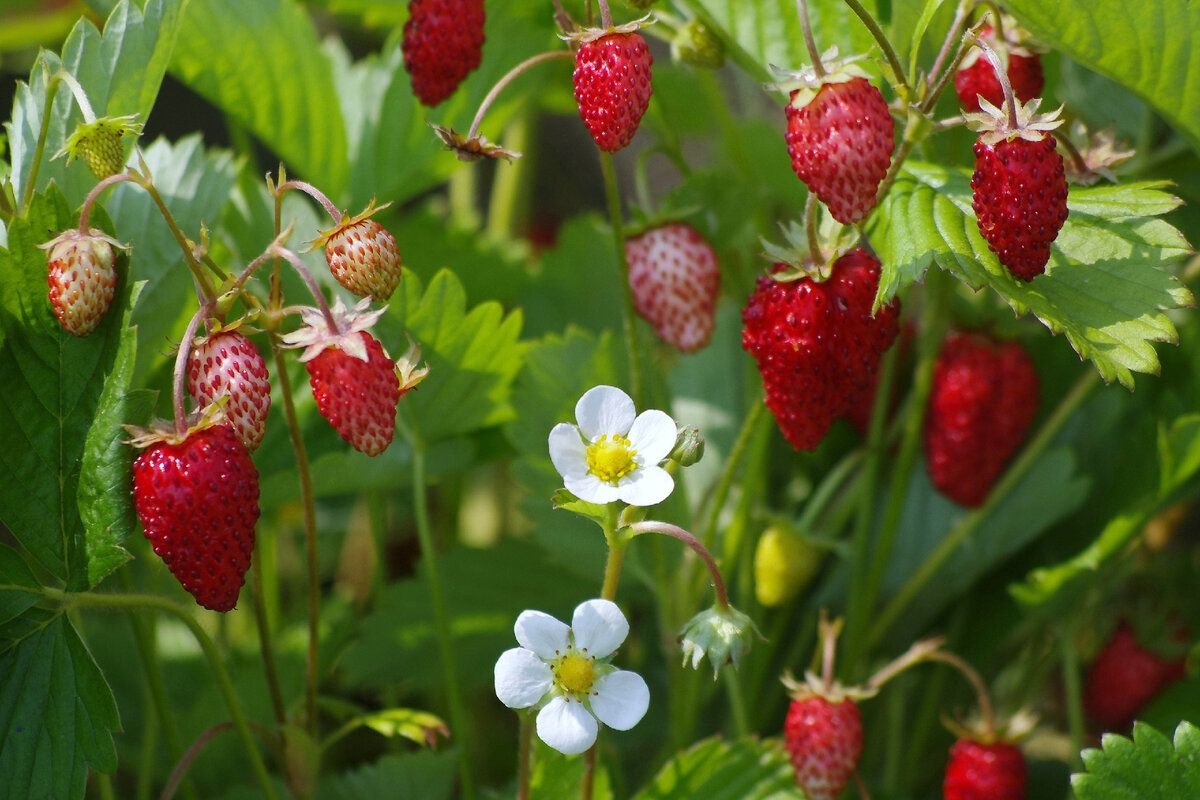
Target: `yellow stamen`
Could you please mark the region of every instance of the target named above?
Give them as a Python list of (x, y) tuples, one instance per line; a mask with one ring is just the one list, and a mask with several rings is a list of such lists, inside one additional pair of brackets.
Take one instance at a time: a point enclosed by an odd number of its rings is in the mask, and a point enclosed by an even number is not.
[(574, 652), (571, 652), (560, 661), (555, 671), (557, 681), (566, 692), (578, 694), (590, 691), (594, 678), (594, 672), (592, 659)]
[(631, 448), (630, 439), (618, 434), (610, 435), (606, 434), (601, 436), (587, 447), (586, 456), (588, 471), (601, 480), (615, 485), (624, 477), (630, 474), (637, 466), (634, 458), (638, 452)]

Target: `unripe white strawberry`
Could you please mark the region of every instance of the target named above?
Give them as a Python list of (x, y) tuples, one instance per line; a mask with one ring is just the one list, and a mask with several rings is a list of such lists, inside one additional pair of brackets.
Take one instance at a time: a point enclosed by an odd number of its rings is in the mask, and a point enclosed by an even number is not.
[(369, 297), (382, 302), (391, 296), (402, 278), (402, 263), (396, 240), (387, 230), (369, 216), (387, 206), (377, 207), (372, 204), (361, 213), (353, 217), (345, 217), (334, 227), (321, 232), (311, 247), (324, 246), (325, 256), (331, 272), (342, 286), (359, 297)]
[(49, 299), (52, 311), (63, 328), (73, 335), (84, 336), (95, 330), (108, 310), (115, 295), (117, 276), (115, 268), (117, 249), (124, 246), (96, 228), (85, 232), (73, 228), (39, 247), (48, 250), (48, 273)]
[(268, 371), (264, 360), (256, 347), (246, 336), (235, 330), (224, 330), (198, 340), (190, 353), (188, 369), (188, 390), (201, 408), (223, 397), (227, 398), (223, 408), (226, 422), (232, 427), (248, 450), (255, 450), (263, 439), (270, 402), (270, 387)]
[(685, 353), (697, 351), (709, 342), (715, 323), (715, 311), (720, 281), (716, 252), (694, 228), (684, 223), (674, 222), (650, 229), (626, 242), (626, 255), (629, 266), (629, 279), (636, 311), (654, 327), (660, 338)]

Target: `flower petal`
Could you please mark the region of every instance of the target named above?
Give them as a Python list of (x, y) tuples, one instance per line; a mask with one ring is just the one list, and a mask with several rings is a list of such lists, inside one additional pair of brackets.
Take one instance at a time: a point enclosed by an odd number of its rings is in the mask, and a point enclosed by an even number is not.
[(575, 609), (572, 620), (575, 647), (580, 650), (586, 650), (588, 655), (594, 658), (604, 658), (612, 654), (626, 638), (629, 632), (629, 625), (625, 617), (617, 605), (611, 601), (603, 599), (593, 599), (582, 603)]
[(514, 648), (504, 652), (497, 661), (494, 671), (495, 692), (500, 701), (510, 708), (518, 709), (533, 706), (550, 690), (553, 680), (552, 670), (532, 651), (522, 648)]
[(566, 423), (558, 423), (550, 432), (548, 441), (550, 457), (560, 475), (565, 477), (569, 475), (580, 476), (587, 473), (586, 452), (586, 447), (576, 426)]
[(526, 610), (519, 615), (514, 626), (514, 633), (519, 644), (524, 648), (533, 652), (543, 660), (550, 661), (565, 652), (569, 644), (570, 629), (566, 624), (551, 616), (540, 611)]
[(575, 410), (577, 422), (586, 439), (591, 441), (603, 434), (627, 434), (635, 419), (636, 410), (632, 399), (623, 391), (615, 387), (604, 385), (599, 385), (587, 391), (577, 403)]
[(630, 671), (618, 670), (602, 677), (594, 684), (590, 701), (592, 710), (602, 723), (617, 730), (629, 730), (641, 720), (647, 711), (650, 697), (648, 686), (640, 675)]
[(565, 488), (577, 497), (585, 501), (598, 504), (605, 504), (617, 500), (619, 496), (619, 487), (603, 481), (589, 473), (579, 477), (567, 474), (563, 476)]
[(637, 469), (621, 480), (617, 487), (617, 498), (631, 506), (650, 506), (662, 502), (670, 495), (674, 487), (674, 479), (661, 467), (648, 465)]
[(538, 714), (536, 721), (536, 727), (539, 738), (549, 746), (566, 755), (574, 755), (582, 753), (589, 749), (595, 742), (598, 730), (598, 724), (594, 716), (585, 709), (582, 703), (559, 696), (550, 701)]
[(664, 412), (656, 409), (651, 409), (641, 413), (632, 424), (628, 436), (632, 447), (638, 454), (639, 459), (646, 465), (655, 465), (664, 460), (674, 447), (677, 439), (677, 429), (674, 420)]

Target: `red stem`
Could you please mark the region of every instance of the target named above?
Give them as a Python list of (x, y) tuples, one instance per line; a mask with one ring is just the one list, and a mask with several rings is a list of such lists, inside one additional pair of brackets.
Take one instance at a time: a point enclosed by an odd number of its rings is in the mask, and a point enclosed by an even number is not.
[(80, 233), (86, 234), (89, 229), (90, 215), (92, 207), (97, 201), (101, 193), (108, 188), (119, 183), (128, 181), (137, 182), (133, 175), (127, 172), (123, 172), (105, 178), (96, 184), (86, 197), (81, 209), (79, 229)]
[(316, 304), (323, 314), (331, 331), (336, 335), (340, 333), (337, 323), (314, 277), (296, 253), (286, 248), (275, 245), (270, 248), (270, 255), (283, 257), (294, 268), (308, 288)]
[(1008, 123), (1011, 130), (1016, 130), (1019, 126), (1016, 110), (1016, 100), (1013, 90), (1002, 61), (996, 51), (982, 39), (976, 39), (975, 46), (981, 49), (992, 66), (1003, 91), (1008, 115)]
[(176, 434), (182, 437), (186, 432), (187, 428), (185, 403), (184, 398), (184, 384), (193, 340), (201, 322), (206, 319), (212, 308), (211, 301), (202, 303), (189, 322), (177, 353), (173, 376), (173, 398), (174, 422)]
[(678, 540), (687, 545), (698, 554), (707, 566), (713, 581), (716, 598), (716, 603), (719, 608), (727, 608), (729, 604), (725, 583), (715, 560), (707, 548), (691, 533), (674, 524), (658, 521), (642, 521), (629, 526), (629, 530), (635, 534), (648, 533), (657, 533), (669, 536)]
[(275, 191), (278, 197), (288, 190), (296, 189), (304, 192), (309, 195), (325, 208), (335, 223), (339, 223), (345, 215), (326, 195), (310, 183), (296, 180), (290, 180), (278, 186)]

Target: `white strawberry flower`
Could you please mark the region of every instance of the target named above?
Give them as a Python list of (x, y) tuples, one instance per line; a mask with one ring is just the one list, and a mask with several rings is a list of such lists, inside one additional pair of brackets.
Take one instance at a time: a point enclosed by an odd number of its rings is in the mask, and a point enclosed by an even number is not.
[(633, 401), (625, 392), (612, 386), (600, 385), (588, 390), (575, 405), (576, 425), (560, 422), (551, 431), (549, 437), (550, 456), (568, 491), (586, 502), (604, 504), (619, 501), (635, 506), (650, 506), (664, 501), (674, 489), (674, 480), (659, 464), (670, 454), (676, 443), (677, 431), (674, 420), (663, 411), (651, 409), (637, 415)]
[(496, 664), (494, 675), (496, 696), (507, 706), (514, 709), (539, 708), (535, 725), (539, 737), (549, 746), (569, 756), (583, 753), (595, 743), (600, 723), (617, 730), (629, 730), (641, 720), (649, 707), (649, 690), (644, 680), (636, 673), (615, 668), (608, 662), (630, 632), (628, 622), (616, 604), (600, 598), (583, 602), (574, 610), (571, 627), (544, 612), (529, 610), (520, 613), (513, 630), (520, 646), (503, 652)]
[(359, 332), (368, 332), (386, 310), (386, 306), (368, 311), (372, 301), (370, 297), (364, 298), (348, 309), (339, 296), (329, 311), (338, 330), (332, 331), (322, 309), (315, 307), (302, 307), (298, 309), (304, 324), (295, 330), (281, 337), (284, 348), (305, 348), (299, 359), (303, 363), (310, 361), (326, 349), (336, 346), (347, 354), (364, 362), (368, 361), (368, 354)]

